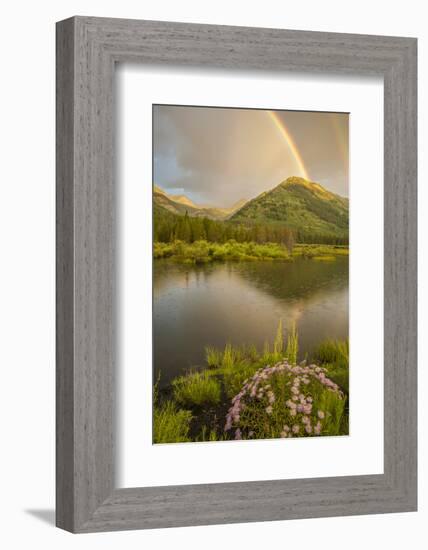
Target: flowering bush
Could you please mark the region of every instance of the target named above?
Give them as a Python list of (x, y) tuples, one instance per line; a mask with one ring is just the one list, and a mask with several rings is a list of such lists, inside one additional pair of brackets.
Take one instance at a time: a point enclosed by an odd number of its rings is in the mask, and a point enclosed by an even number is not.
[(345, 410), (346, 398), (337, 384), (327, 377), (325, 368), (312, 364), (291, 365), (286, 359), (272, 366), (269, 365), (259, 369), (251, 378), (246, 380), (238, 394), (233, 397), (231, 406), (226, 416), (225, 431), (230, 433), (234, 439), (285, 438), (327, 435), (339, 435), (346, 433), (340, 425)]

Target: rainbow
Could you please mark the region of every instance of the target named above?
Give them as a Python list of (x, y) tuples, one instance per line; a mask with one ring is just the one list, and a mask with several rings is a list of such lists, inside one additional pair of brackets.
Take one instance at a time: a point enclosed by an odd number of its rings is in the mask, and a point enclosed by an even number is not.
[(273, 122), (280, 133), (282, 137), (285, 141), (294, 158), (297, 165), (302, 175), (305, 179), (310, 180), (308, 173), (300, 153), (296, 145), (285, 124), (275, 111), (267, 111), (267, 114)]

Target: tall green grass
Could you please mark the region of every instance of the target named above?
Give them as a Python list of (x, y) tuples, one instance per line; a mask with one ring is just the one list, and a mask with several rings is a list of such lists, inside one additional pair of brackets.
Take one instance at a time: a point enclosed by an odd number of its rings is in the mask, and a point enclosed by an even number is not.
[(190, 411), (182, 409), (178, 409), (175, 403), (171, 401), (167, 401), (160, 405), (155, 404), (154, 408), (153, 423), (153, 443), (169, 443), (186, 442), (190, 441), (189, 435), (190, 423), (192, 416)]
[(270, 349), (270, 345), (269, 341), (265, 341), (263, 346), (263, 350), (261, 358), (263, 362), (268, 363), (270, 362), (272, 357), (272, 353)]
[(281, 355), (283, 351), (284, 343), (283, 332), (282, 319), (280, 319), (279, 322), (273, 346), (273, 353), (278, 356), (282, 356)]
[(211, 441), (221, 441), (225, 440), (225, 436), (222, 434), (218, 434), (216, 429), (211, 429), (205, 425), (203, 425), (198, 436), (196, 437), (196, 441), (204, 442)]
[(349, 340), (342, 341), (329, 339), (322, 342), (318, 347), (313, 354), (313, 360), (318, 363), (326, 367), (328, 371), (328, 376), (333, 380), (347, 393), (349, 393)]
[(326, 412), (323, 429), (324, 434), (332, 436), (336, 435), (340, 435), (347, 432), (343, 432), (343, 419), (347, 401), (346, 399), (339, 399), (336, 393), (328, 391), (324, 391), (321, 395), (316, 398), (317, 407)]
[(314, 359), (319, 362), (332, 364), (336, 367), (348, 368), (349, 364), (349, 340), (342, 341), (329, 339), (322, 342), (318, 347), (314, 353)]
[(330, 261), (338, 256), (349, 256), (349, 247), (346, 245), (330, 245), (308, 244), (296, 244), (293, 249), (292, 255), (295, 257), (303, 257), (309, 259), (314, 259), (321, 260), (328, 257)]
[(204, 404), (219, 404), (221, 397), (221, 387), (219, 382), (206, 371), (194, 372), (174, 379), (172, 383), (174, 397), (177, 402), (184, 405), (193, 405), (200, 406)]
[(221, 365), (224, 369), (229, 369), (233, 368), (234, 364), (238, 362), (240, 358), (240, 352), (239, 348), (234, 349), (230, 343), (227, 343), (224, 351), (222, 360)]
[(298, 346), (298, 335), (296, 329), (295, 323), (294, 321), (288, 334), (287, 341), (287, 346), (285, 352), (285, 358), (292, 364), (297, 364)]
[(210, 367), (217, 367), (221, 365), (223, 354), (221, 351), (216, 348), (210, 346), (206, 346), (205, 349), (205, 354), (207, 365)]

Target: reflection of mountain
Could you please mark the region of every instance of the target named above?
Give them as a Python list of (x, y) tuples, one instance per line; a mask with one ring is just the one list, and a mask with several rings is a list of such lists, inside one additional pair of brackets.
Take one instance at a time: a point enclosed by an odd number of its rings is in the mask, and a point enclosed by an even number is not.
[(198, 266), (179, 264), (161, 260), (154, 265), (154, 356), (155, 376), (160, 371), (162, 375), (162, 387), (189, 367), (204, 364), (204, 346), (223, 348), (228, 341), (234, 345), (254, 344), (260, 351), (266, 341), (272, 342), (280, 319), (287, 330), (294, 321), (299, 333), (299, 347), (301, 360), (325, 338), (348, 338), (348, 264), (346, 259), (339, 259), (335, 262), (320, 262), (299, 259), (294, 262), (266, 262), (220, 263)]
[(312, 297), (319, 293), (324, 293), (330, 289), (339, 290), (348, 287), (348, 258), (338, 258), (333, 262), (322, 262), (306, 259), (297, 259), (293, 262), (256, 262), (236, 265), (236, 271), (245, 279), (276, 298), (284, 300), (294, 300)]
[(174, 279), (174, 286), (183, 289), (187, 288), (192, 277), (197, 284), (202, 284), (222, 272), (233, 274), (252, 286), (268, 294), (274, 298), (287, 301), (302, 300), (308, 299), (331, 290), (337, 291), (348, 287), (348, 257), (339, 257), (333, 262), (319, 262), (315, 260), (299, 258), (292, 262), (251, 262), (215, 263), (202, 265), (176, 264), (161, 260), (154, 263), (154, 276), (153, 281), (155, 297), (161, 295), (164, 288), (170, 286), (172, 276)]
[(282, 223), (304, 235), (335, 236), (343, 238), (348, 236), (349, 216), (349, 200), (339, 196), (329, 191), (317, 183), (311, 182), (299, 177), (290, 177), (273, 189), (263, 193), (249, 202), (231, 216), (231, 220), (239, 222)]
[(226, 220), (245, 204), (246, 200), (239, 200), (236, 204), (229, 208), (220, 208), (208, 206), (197, 205), (190, 199), (184, 195), (170, 195), (158, 186), (154, 185), (153, 192), (153, 199), (156, 206), (161, 207), (174, 214), (179, 215), (183, 215), (187, 212), (190, 217), (205, 217), (217, 220)]

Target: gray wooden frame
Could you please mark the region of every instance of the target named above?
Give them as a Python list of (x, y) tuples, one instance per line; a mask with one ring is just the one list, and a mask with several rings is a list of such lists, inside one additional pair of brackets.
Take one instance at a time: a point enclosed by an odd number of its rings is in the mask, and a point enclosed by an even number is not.
[[(76, 17), (57, 23), (57, 458), (57, 526), (73, 532), (85, 532), (363, 514), (412, 511), (417, 508), (416, 297), (416, 168), (417, 162), (416, 39), (405, 38), (97, 18)], [(115, 220), (113, 92), (115, 62), (130, 62), (259, 71), (333, 72), (342, 74), (381, 75), (384, 79), (384, 180), (385, 184), (384, 357), (384, 474), (376, 475), (166, 487), (116, 489), (114, 485), (115, 435), (114, 431), (115, 297)]]

